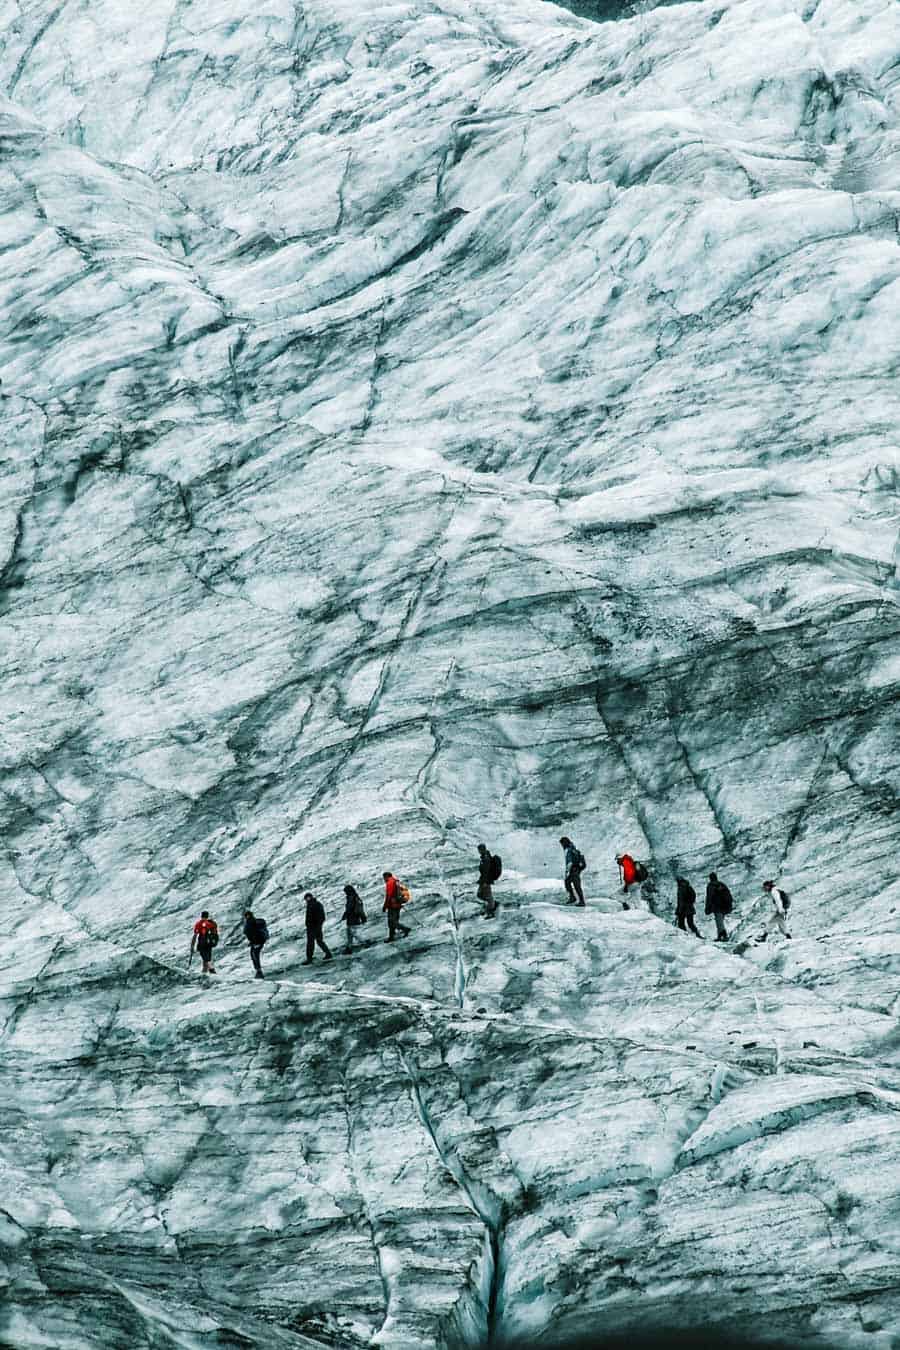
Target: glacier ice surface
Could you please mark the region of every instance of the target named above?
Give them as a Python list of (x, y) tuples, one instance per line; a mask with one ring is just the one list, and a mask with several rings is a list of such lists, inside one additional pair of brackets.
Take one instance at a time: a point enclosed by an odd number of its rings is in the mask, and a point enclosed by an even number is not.
[[(0, 293), (2, 714), (0, 908), (0, 1343), (7, 1347), (442, 1346), (703, 1320), (873, 1350), (900, 1340), (900, 1065), (898, 1061), (898, 347), (900, 343), (900, 8), (883, 0), (691, 0), (597, 22), (539, 0), (264, 1), (0, 0)], [(321, 895), (337, 948), (342, 884), (357, 883), (371, 915), (360, 954), (303, 971), (302, 890)], [(223, 943), (211, 985), (185, 964), (192, 920), (208, 906), (227, 933), (249, 903), (270, 921), (266, 982), (255, 982), (240, 935)], [(701, 881), (717, 867), (738, 898), (728, 949), (672, 928), (675, 874)], [(378, 880), (388, 866), (411, 883), (410, 938), (384, 951)], [(616, 891), (614, 852), (652, 858), (658, 893), (624, 912)], [(558, 836), (568, 831), (588, 856), (586, 911), (563, 907)], [(504, 854), (497, 923), (478, 919), (476, 842)], [(765, 876), (784, 878), (793, 938), (760, 942)]]

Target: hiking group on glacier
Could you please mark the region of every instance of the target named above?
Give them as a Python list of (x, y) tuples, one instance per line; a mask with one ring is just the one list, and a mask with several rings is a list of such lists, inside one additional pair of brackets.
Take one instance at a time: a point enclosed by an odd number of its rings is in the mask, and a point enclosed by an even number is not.
[[(409, 935), (411, 930), (400, 919), (411, 898), (409, 888), (388, 870), (382, 874), (385, 888), (382, 910), (387, 916), (387, 944)], [(502, 873), (502, 860), (482, 843), (477, 846), (479, 856), (477, 894), (483, 919), (495, 918), (499, 908), (492, 889)], [(641, 897), (654, 913), (657, 888), (646, 866), (626, 852), (615, 856), (624, 895), (629, 896), (632, 887), (640, 886)], [(728, 886), (711, 871), (705, 890), (705, 913), (715, 919), (717, 943), (730, 940), (724, 920), (733, 911), (734, 901)], [(203, 975), (217, 974), (213, 955), (221, 937), (216, 922), (205, 909), (194, 925), (188, 965), (196, 950), (201, 959)], [(306, 965), (313, 963), (316, 946), (322, 951), (324, 961), (334, 957), (324, 937), (325, 907), (311, 892), (305, 892)], [(580, 876), (587, 868), (586, 858), (566, 834), (558, 840), (564, 851), (564, 886), (568, 905), (586, 907)], [(261, 961), (262, 950), (270, 936), (267, 921), (248, 908), (229, 936), (234, 936), (241, 927), (249, 949), (256, 979), (264, 978)], [(369, 921), (362, 899), (352, 883), (344, 886), (345, 905), (341, 920), (346, 926), (345, 955), (352, 954), (358, 929)], [(675, 922), (680, 929), (703, 939), (695, 924), (697, 895), (687, 878), (677, 876)], [(770, 922), (786, 938), (792, 938), (785, 921), (791, 901), (785, 891), (769, 879), (761, 887), (771, 903)], [(768, 927), (757, 937), (757, 943), (768, 939)], [(621, 901), (624, 910), (632, 908), (628, 900)]]

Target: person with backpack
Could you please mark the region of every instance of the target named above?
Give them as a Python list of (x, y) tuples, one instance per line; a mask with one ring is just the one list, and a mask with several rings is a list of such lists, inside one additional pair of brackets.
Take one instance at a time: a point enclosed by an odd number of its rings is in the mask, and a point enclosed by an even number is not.
[(219, 943), (219, 935), (216, 921), (211, 918), (208, 911), (204, 910), (194, 926), (190, 950), (189, 965), (196, 946), (202, 961), (202, 973), (206, 975), (217, 972), (212, 962), (213, 949)]
[(305, 919), (306, 935), (306, 959), (302, 964), (312, 964), (316, 944), (324, 953), (324, 959), (328, 960), (332, 959), (332, 953), (325, 942), (323, 935), (323, 928), (325, 920), (325, 910), (321, 903), (310, 892), (306, 892), (304, 898), (306, 905)]
[[(772, 908), (770, 917), (772, 922), (786, 939), (791, 939), (791, 933), (786, 930), (786, 918), (790, 903), (790, 899), (784, 890), (776, 886), (772, 880), (766, 880), (763, 884), (763, 890), (771, 900)], [(766, 940), (769, 931), (765, 930), (761, 936), (760, 941)]]
[[(616, 855), (616, 861), (619, 867), (620, 879), (623, 883), (623, 893), (627, 895), (632, 885), (640, 885), (642, 898), (646, 900), (649, 908), (653, 910), (652, 898), (656, 892), (655, 886), (645, 865), (626, 853)], [(624, 900), (621, 905), (626, 911), (632, 907)]]
[(676, 880), (677, 888), (676, 913), (676, 924), (683, 932), (688, 929), (699, 938), (703, 938), (695, 926), (695, 916), (696, 894), (688, 880), (679, 876)]
[(485, 844), (479, 843), (477, 847), (479, 855), (479, 878), (477, 892), (478, 898), (483, 904), (482, 918), (496, 917), (497, 903), (493, 896), (492, 885), (500, 877), (502, 870), (502, 862), (499, 855), (494, 855), (490, 853)]
[(566, 903), (584, 907), (585, 903), (581, 882), (581, 874), (586, 868), (586, 861), (582, 853), (568, 836), (562, 836), (559, 841), (565, 852), (564, 870), (564, 883), (568, 898)]
[(715, 872), (710, 872), (706, 890), (705, 913), (714, 917), (717, 930), (716, 942), (728, 941), (728, 936), (723, 917), (733, 911), (733, 898), (729, 889), (724, 883), (719, 880)]
[(385, 882), (385, 899), (382, 911), (387, 914), (388, 924), (388, 935), (386, 942), (390, 943), (396, 940), (398, 929), (403, 937), (408, 936), (411, 930), (400, 922), (400, 917), (403, 905), (409, 901), (409, 891), (389, 870), (382, 874)]
[(630, 886), (637, 883), (637, 865), (631, 855), (625, 853), (616, 855), (616, 860), (619, 870), (620, 880), (623, 884), (623, 893), (627, 895)]
[(362, 900), (355, 888), (350, 884), (346, 884), (344, 888), (345, 900), (345, 908), (342, 919), (346, 926), (346, 943), (344, 954), (351, 954), (353, 949), (354, 928), (366, 923), (367, 919)]
[(251, 959), (255, 972), (255, 978), (264, 978), (260, 959), (262, 947), (269, 940), (269, 933), (267, 924), (265, 920), (254, 915), (250, 909), (245, 909), (244, 913), (243, 932), (250, 946)]

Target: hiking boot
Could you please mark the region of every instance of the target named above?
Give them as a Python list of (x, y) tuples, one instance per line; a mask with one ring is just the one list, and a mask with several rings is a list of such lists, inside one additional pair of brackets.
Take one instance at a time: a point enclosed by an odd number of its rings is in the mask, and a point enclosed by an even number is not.
[(264, 978), (263, 972), (259, 971), (258, 970), (255, 974), (255, 978), (260, 979)]
[(332, 959), (333, 955), (331, 951), (327, 951), (324, 956), (325, 961)]
[(353, 948), (349, 947), (345, 947), (342, 951), (343, 955), (349, 955), (353, 953)]
[(386, 945), (395, 941), (395, 937), (391, 936), (385, 940)]
[(411, 930), (407, 927), (401, 927), (400, 932), (404, 938), (409, 935)]
[(584, 901), (581, 901), (577, 902), (577, 907), (585, 907), (585, 903)]
[(629, 911), (631, 907), (627, 902), (623, 901), (622, 903), (622, 907), (624, 911)]
[(307, 958), (300, 964), (307, 965), (312, 964), (313, 962), (313, 958)]

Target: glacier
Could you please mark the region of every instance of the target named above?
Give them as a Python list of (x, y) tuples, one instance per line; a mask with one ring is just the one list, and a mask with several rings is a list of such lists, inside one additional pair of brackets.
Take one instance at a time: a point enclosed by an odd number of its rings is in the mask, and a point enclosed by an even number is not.
[[(900, 390), (900, 10), (893, 0), (694, 0), (661, 6), (531, 0), (261, 0), (0, 0), (0, 436), (0, 699), (0, 1345), (16, 1350), (98, 1347), (454, 1347), (708, 1323), (808, 1344), (886, 1350), (900, 1342), (900, 817), (898, 517)], [(674, 929), (674, 878), (716, 869), (737, 898), (729, 945)], [(360, 952), (303, 970), (303, 891), (322, 899), (336, 951), (344, 882), (357, 884), (370, 915)], [(384, 952), (380, 877), (390, 867), (411, 886), (410, 938)], [(207, 907), (223, 929), (214, 982), (186, 962), (192, 924)], [(558, 837), (569, 832), (587, 856), (585, 914), (564, 905)], [(613, 857), (624, 848), (651, 863), (656, 892), (624, 911)], [(479, 919), (476, 843), (504, 855), (497, 922)], [(246, 905), (269, 920), (265, 981), (256, 982), (238, 925)], [(791, 893), (791, 938), (764, 941), (766, 876)]]

